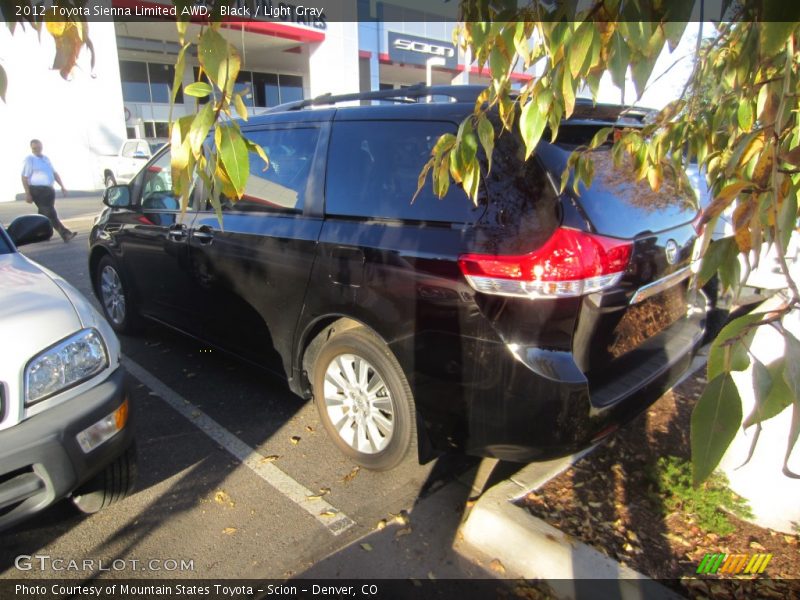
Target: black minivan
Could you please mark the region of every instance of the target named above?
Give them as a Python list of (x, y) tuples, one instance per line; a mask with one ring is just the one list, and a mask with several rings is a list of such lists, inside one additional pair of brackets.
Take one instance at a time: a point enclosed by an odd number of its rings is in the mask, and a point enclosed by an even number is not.
[[(603, 439), (655, 401), (685, 371), (704, 332), (705, 300), (693, 285), (696, 200), (672, 187), (656, 194), (614, 170), (608, 147), (596, 151), (596, 178), (590, 190), (559, 193), (559, 180), (571, 151), (605, 125), (630, 126), (630, 113), (619, 119), (621, 108), (578, 103), (574, 116), (562, 124), (557, 145), (541, 142), (534, 158), (526, 161), (521, 139), (506, 132), (498, 137), (490, 171), (485, 170), (476, 207), (455, 184), (443, 200), (433, 196), (429, 183), (412, 204), (419, 174), (439, 136), (456, 132), (482, 88), (457, 86), (394, 90), (302, 101), (280, 106), (241, 125), (246, 135), (267, 150), (269, 166), (251, 154), (250, 176), (243, 199), (224, 203), (221, 222), (206, 201), (200, 180), (184, 213), (172, 192), (169, 148), (164, 149), (127, 185), (107, 189), (106, 206), (91, 232), (90, 273), (107, 318), (119, 333), (130, 333), (145, 318), (160, 322), (287, 378), (293, 392), (314, 400), (328, 434), (341, 451), (366, 468), (387, 469), (397, 465), (415, 446), (423, 463), (447, 448), (513, 461), (541, 460), (569, 454)], [(341, 106), (343, 100), (361, 100), (361, 106)]]

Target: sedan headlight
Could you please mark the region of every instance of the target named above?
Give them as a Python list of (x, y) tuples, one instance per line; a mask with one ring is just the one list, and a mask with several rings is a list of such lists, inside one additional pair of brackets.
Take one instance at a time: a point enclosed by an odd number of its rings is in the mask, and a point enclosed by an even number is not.
[(101, 335), (94, 329), (86, 329), (62, 341), (43, 352), (30, 361), (25, 370), (25, 403), (29, 405), (35, 403), (86, 380), (100, 372), (108, 366), (108, 354)]

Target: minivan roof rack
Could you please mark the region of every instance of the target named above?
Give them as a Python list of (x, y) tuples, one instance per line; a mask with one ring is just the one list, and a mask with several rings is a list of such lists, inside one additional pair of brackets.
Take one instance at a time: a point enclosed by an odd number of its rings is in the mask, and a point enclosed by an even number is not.
[(474, 102), (486, 86), (468, 85), (450, 85), (426, 86), (423, 82), (403, 88), (335, 95), (328, 93), (314, 98), (285, 103), (269, 109), (259, 114), (266, 114), (303, 109), (307, 107), (333, 105), (343, 102), (366, 100), (379, 100), (403, 103), (415, 103), (418, 99), (432, 96), (447, 97), (452, 99), (456, 102)]

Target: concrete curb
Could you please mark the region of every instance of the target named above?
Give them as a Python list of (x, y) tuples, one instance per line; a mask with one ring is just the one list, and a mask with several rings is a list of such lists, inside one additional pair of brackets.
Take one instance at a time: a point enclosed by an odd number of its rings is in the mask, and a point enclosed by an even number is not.
[[(527, 466), (507, 480), (491, 488), (478, 499), (460, 529), (458, 550), (484, 563), (496, 559), (502, 564), (506, 576), (545, 580), (559, 598), (650, 599), (677, 599), (681, 596), (646, 576), (606, 556), (595, 549), (558, 530), (514, 503), (522, 497), (567, 469), (591, 450), (589, 449), (578, 455), (546, 463), (534, 463)], [(700, 353), (677, 385), (706, 364), (706, 352)]]
[[(514, 504), (515, 500), (529, 491), (515, 480), (508, 480), (492, 488), (478, 500), (461, 528), (459, 550), (478, 554), (484, 560), (498, 559), (506, 571), (506, 576), (545, 580), (559, 598), (623, 598), (627, 600), (650, 598), (676, 599), (681, 597), (649, 578), (619, 563), (533, 516), (526, 510)], [(528, 478), (525, 468), (520, 474), (522, 478)]]

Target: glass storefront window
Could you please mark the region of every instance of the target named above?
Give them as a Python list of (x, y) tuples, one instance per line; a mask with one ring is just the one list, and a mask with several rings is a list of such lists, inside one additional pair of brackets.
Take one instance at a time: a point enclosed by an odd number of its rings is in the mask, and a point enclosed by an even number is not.
[(265, 107), (277, 106), (280, 102), (280, 97), (278, 83), (278, 76), (274, 74), (254, 73), (253, 75), (256, 106)]
[(280, 75), (279, 78), (280, 98), (280, 102), (283, 103), (298, 101), (303, 99), (302, 77), (289, 75)]
[[(152, 102), (157, 103), (169, 103), (171, 99), (171, 90), (174, 79), (174, 69), (173, 65), (163, 64), (148, 63), (148, 70), (150, 78), (150, 82)], [(182, 103), (183, 101), (181, 90), (179, 88), (176, 98), (176, 103)]]
[[(148, 103), (169, 103), (171, 99), (171, 89), (174, 78), (174, 69), (173, 65), (120, 60), (120, 74), (124, 101)], [(176, 103), (183, 103), (182, 90), (179, 89), (176, 98)]]
[(130, 61), (120, 61), (120, 75), (122, 84), (123, 100), (131, 102), (151, 102), (147, 70), (147, 64), (145, 63)]

